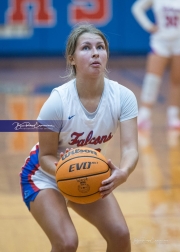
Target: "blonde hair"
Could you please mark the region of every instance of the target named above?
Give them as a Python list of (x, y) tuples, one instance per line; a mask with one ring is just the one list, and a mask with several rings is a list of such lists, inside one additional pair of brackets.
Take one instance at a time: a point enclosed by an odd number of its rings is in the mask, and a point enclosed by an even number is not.
[(75, 26), (68, 37), (66, 47), (66, 51), (65, 55), (66, 59), (67, 69), (69, 74), (68, 75), (69, 78), (75, 78), (76, 74), (76, 70), (75, 66), (70, 64), (69, 57), (69, 56), (73, 56), (74, 53), (76, 49), (77, 43), (78, 38), (84, 33), (90, 33), (98, 35), (102, 38), (105, 44), (105, 46), (107, 53), (108, 58), (109, 56), (109, 45), (108, 41), (105, 36), (101, 31), (91, 24), (85, 23), (87, 24), (79, 24)]

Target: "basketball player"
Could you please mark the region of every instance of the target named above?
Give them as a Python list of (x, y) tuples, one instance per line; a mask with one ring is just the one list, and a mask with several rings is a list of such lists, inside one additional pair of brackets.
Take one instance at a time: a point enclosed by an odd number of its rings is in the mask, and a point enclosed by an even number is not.
[[(141, 96), (141, 105), (139, 110), (138, 125), (140, 129), (149, 129), (152, 124), (151, 115), (152, 117), (152, 109), (157, 99), (162, 79), (163, 74), (169, 62), (170, 64), (170, 82), (171, 84), (169, 94), (169, 105), (167, 111), (167, 126), (171, 129), (180, 129), (179, 109), (180, 103), (180, 0), (137, 0), (132, 7), (132, 13), (141, 26), (147, 31), (151, 33), (150, 42), (151, 51), (147, 59), (147, 68), (145, 77), (143, 82), (143, 86)], [(151, 22), (151, 21), (146, 14), (147, 9), (152, 9), (155, 16), (155, 23)]]
[[(136, 165), (138, 159), (137, 134), (137, 102), (133, 93), (125, 87), (111, 80), (105, 78), (106, 67), (109, 51), (108, 42), (102, 32), (89, 24), (81, 24), (73, 29), (67, 41), (66, 56), (67, 64), (71, 71), (71, 80), (63, 85), (54, 89), (42, 108), (38, 117), (39, 121), (49, 120), (53, 123), (54, 131), (46, 132), (39, 132), (39, 142), (32, 150), (24, 165), (20, 174), (23, 198), (27, 206), (34, 217), (49, 238), (52, 248), (51, 252), (58, 252), (62, 251), (73, 252), (77, 250), (78, 244), (78, 237), (74, 226), (67, 210), (67, 206), (71, 208), (97, 228), (107, 243), (107, 252), (127, 252), (131, 251), (129, 231), (120, 208), (112, 192), (116, 188), (126, 181), (128, 177), (133, 171)], [(55, 179), (55, 165), (58, 161), (60, 156), (72, 148), (83, 146), (91, 147), (100, 151), (105, 155), (104, 150), (109, 140), (113, 137), (116, 130), (118, 127), (120, 121), (120, 133), (121, 157), (120, 166), (116, 167), (109, 159), (109, 165), (111, 169), (111, 176), (102, 182), (102, 186), (99, 188), (102, 199), (89, 204), (79, 204), (68, 201), (63, 197), (57, 187)]]

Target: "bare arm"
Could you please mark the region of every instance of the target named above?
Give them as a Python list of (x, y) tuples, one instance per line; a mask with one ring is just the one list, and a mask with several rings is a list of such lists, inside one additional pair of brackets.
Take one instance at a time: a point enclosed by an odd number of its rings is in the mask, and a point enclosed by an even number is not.
[(109, 166), (111, 167), (112, 171), (111, 175), (108, 179), (103, 181), (102, 183), (102, 187), (100, 189), (102, 197), (106, 196), (110, 193), (117, 187), (126, 181), (129, 175), (132, 173), (136, 166), (138, 159), (138, 143), (137, 122), (137, 118), (135, 118), (125, 121), (122, 122), (120, 128), (120, 136), (121, 156), (120, 167), (116, 167), (109, 159)]
[(136, 0), (132, 6), (131, 10), (133, 15), (136, 20), (142, 27), (142, 28), (148, 32), (152, 32), (152, 33), (156, 31), (157, 29), (156, 25), (152, 22), (151, 21), (148, 17), (146, 13), (146, 11), (152, 7), (153, 1), (151, 0)]
[(57, 157), (58, 144), (59, 138), (59, 133), (55, 132), (39, 132), (39, 147), (40, 145), (39, 158), (40, 166), (41, 166), (43, 170), (51, 175), (55, 176), (55, 170), (56, 168), (55, 163), (57, 163), (59, 161)]
[(120, 167), (123, 171), (127, 173), (127, 177), (131, 174), (133, 170), (134, 170), (138, 160), (138, 139), (137, 122), (137, 118), (133, 118), (135, 119), (128, 120), (121, 123), (120, 130), (120, 136), (121, 158)]

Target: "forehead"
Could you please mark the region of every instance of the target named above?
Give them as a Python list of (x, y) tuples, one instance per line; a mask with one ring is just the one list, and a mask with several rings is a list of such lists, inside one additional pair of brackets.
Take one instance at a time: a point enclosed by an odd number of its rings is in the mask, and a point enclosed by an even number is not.
[(79, 44), (87, 42), (91, 43), (92, 42), (104, 42), (104, 41), (100, 35), (91, 33), (84, 33), (80, 35), (77, 42)]

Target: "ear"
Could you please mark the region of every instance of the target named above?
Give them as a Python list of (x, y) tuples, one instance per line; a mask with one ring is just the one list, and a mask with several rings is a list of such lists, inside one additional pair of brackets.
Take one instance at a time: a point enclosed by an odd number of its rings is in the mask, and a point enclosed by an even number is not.
[(68, 62), (69, 60), (70, 65), (75, 65), (75, 61), (73, 55), (69, 55), (68, 58)]

